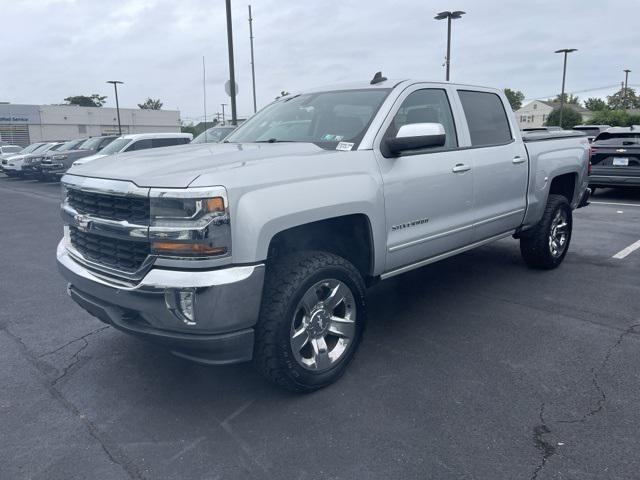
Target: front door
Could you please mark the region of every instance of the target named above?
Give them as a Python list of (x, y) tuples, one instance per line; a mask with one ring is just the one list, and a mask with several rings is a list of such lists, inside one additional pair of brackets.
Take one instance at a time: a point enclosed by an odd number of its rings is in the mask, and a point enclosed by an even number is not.
[(383, 178), (387, 226), (387, 251), (386, 272), (392, 271), (467, 245), (472, 242), (473, 219), (472, 215), (473, 191), (473, 158), (468, 150), (458, 150), (458, 141), (447, 90), (443, 88), (423, 88), (414, 85), (400, 96), (389, 119), (383, 125), (381, 143), (386, 137), (395, 136), (401, 126), (413, 123), (439, 123), (443, 125), (446, 135), (446, 144), (442, 147), (405, 152), (399, 157), (385, 157), (379, 147), (375, 150)]

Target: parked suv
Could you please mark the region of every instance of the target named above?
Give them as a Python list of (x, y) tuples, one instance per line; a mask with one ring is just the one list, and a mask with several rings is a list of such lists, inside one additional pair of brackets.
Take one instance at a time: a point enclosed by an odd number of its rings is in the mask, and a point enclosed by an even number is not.
[(1, 145), (0, 148), (0, 160), (12, 156), (16, 155), (23, 150), (23, 147), (16, 145), (7, 144), (5, 145)]
[(73, 162), (73, 165), (81, 165), (105, 156), (126, 152), (144, 150), (146, 149), (179, 145), (184, 145), (190, 143), (193, 137), (191, 133), (146, 133), (144, 134), (130, 134), (119, 137), (99, 152), (95, 154)]
[(572, 128), (573, 130), (582, 132), (586, 134), (588, 139), (590, 143), (602, 132), (612, 127), (609, 125), (577, 125)]
[(591, 173), (589, 177), (589, 184), (593, 192), (596, 188), (607, 187), (629, 187), (640, 188), (640, 126), (633, 126), (629, 127), (612, 127), (601, 133), (592, 142), (590, 151)]
[(60, 155), (68, 151), (77, 149), (80, 145), (86, 141), (86, 138), (82, 138), (68, 141), (58, 147), (58, 148), (49, 150), (38, 155), (31, 155), (27, 158), (25, 160), (22, 168), (24, 175), (36, 177), (40, 179), (44, 179), (42, 176), (42, 161), (49, 160), (55, 155)]
[(92, 155), (102, 150), (113, 141), (119, 137), (116, 136), (102, 136), (89, 138), (74, 150), (69, 150), (43, 159), (41, 163), (41, 176), (45, 179), (52, 180), (59, 179), (71, 166), (75, 160)]
[(208, 129), (193, 139), (192, 143), (196, 144), (199, 143), (217, 143), (221, 142), (232, 132), (237, 128), (233, 126), (217, 126)]
[[(56, 253), (59, 269), (69, 283), (67, 291), (73, 300), (94, 316), (120, 330), (167, 346), (177, 356), (210, 365), (253, 360), (258, 369), (273, 382), (289, 390), (307, 392), (321, 388), (338, 379), (354, 356), (367, 322), (366, 286), (503, 238), (516, 237), (526, 265), (544, 270), (559, 267), (568, 251), (572, 232), (572, 212), (587, 201), (588, 140), (579, 132), (535, 132), (523, 139), (506, 96), (498, 89), (424, 81), (388, 80), (378, 75), (370, 82), (326, 87), (280, 98), (253, 116), (221, 143), (119, 154), (108, 162), (98, 161), (74, 167), (62, 178), (64, 234)], [(461, 295), (472, 295), (461, 286)]]
[(64, 144), (61, 142), (48, 142), (35, 149), (30, 153), (26, 154), (20, 154), (6, 159), (7, 164), (4, 164), (5, 160), (3, 160), (3, 170), (6, 175), (14, 177), (25, 177), (29, 172), (23, 168), (32, 158), (40, 159), (47, 152), (56, 150)]

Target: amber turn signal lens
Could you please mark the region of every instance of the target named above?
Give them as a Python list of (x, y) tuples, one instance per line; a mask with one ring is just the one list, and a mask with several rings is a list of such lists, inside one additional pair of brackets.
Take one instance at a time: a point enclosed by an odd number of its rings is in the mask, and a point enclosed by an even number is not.
[(159, 253), (195, 255), (221, 255), (226, 253), (227, 251), (226, 247), (213, 247), (208, 245), (196, 243), (185, 243), (163, 242), (152, 242), (152, 249)]
[(223, 198), (221, 197), (214, 197), (216, 198), (211, 198), (206, 200), (207, 210), (210, 212), (223, 212), (225, 211)]

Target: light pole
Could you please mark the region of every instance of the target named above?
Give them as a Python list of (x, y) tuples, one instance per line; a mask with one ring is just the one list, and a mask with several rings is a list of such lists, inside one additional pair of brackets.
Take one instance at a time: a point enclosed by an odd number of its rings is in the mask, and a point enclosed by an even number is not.
[(232, 118), (231, 122), (234, 127), (237, 123), (236, 106), (236, 87), (234, 65), (233, 42), (231, 8), (231, 0), (226, 0), (226, 18), (227, 32), (229, 65), (230, 83), (229, 91), (231, 99), (231, 110)]
[(466, 13), (463, 11), (444, 11), (436, 15), (433, 19), (440, 20), (447, 19), (447, 42), (446, 65), (446, 81), (449, 81), (450, 77), (450, 58), (451, 36), (451, 25), (452, 19), (458, 19)]
[(560, 128), (562, 128), (562, 120), (564, 103), (565, 91), (566, 68), (567, 62), (567, 54), (578, 50), (571, 47), (571, 49), (564, 49), (556, 50), (555, 53), (563, 53), (564, 55), (563, 69), (562, 86), (560, 101), (559, 124)]
[(222, 125), (225, 125), (225, 106), (228, 105), (223, 103), (221, 104), (222, 110)]
[(120, 115), (119, 109), (119, 105), (117, 87), (118, 84), (123, 84), (123, 82), (122, 81), (112, 80), (113, 81), (108, 81), (105, 83), (109, 83), (114, 85), (116, 103), (117, 115), (119, 134), (121, 137), (122, 133)]
[(628, 83), (628, 74), (632, 71), (628, 69), (626, 69), (622, 71), (626, 72), (625, 73), (624, 93), (623, 105), (625, 109), (627, 104), (626, 101), (627, 101)]
[(253, 102), (254, 114), (257, 110), (256, 99), (255, 73), (254, 54), (254, 50), (253, 41), (254, 39), (252, 27), (252, 20), (253, 22), (251, 5), (248, 5), (249, 17), (250, 46), (251, 54), (251, 64), (252, 80), (253, 98)]

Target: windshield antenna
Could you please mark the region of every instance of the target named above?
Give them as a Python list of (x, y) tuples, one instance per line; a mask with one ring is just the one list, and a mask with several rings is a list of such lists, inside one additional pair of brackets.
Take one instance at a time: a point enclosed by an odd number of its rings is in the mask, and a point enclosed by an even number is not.
[(373, 78), (370, 82), (371, 86), (372, 85), (386, 81), (388, 79), (385, 77), (383, 77), (381, 71), (377, 71), (379, 72), (376, 72)]

